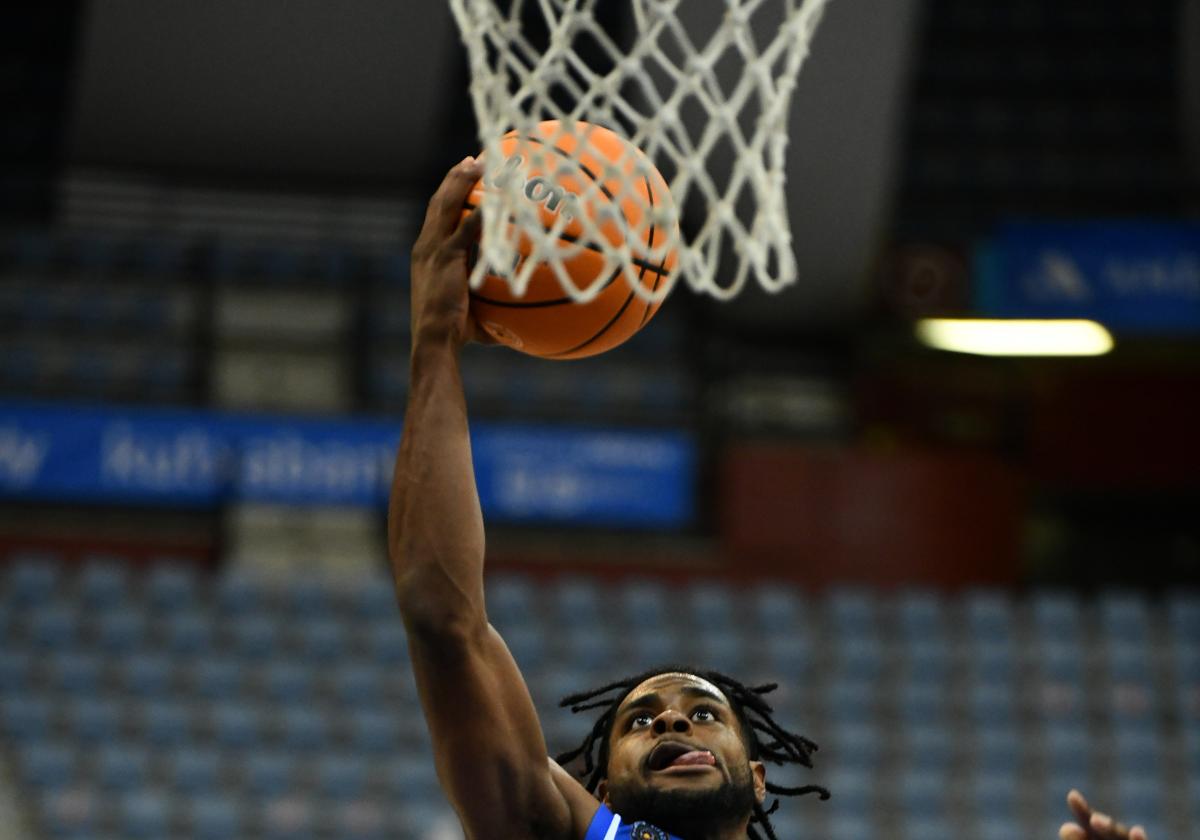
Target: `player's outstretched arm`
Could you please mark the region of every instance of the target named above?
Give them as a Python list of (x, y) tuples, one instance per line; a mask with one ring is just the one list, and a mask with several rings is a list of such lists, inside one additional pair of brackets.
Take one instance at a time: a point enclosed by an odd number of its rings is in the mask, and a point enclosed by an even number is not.
[(577, 827), (591, 817), (596, 802), (549, 759), (532, 700), (512, 656), (486, 618), (483, 583), (484, 529), (471, 458), (467, 414), (459, 367), (460, 348), (475, 335), (468, 302), (468, 253), (480, 229), (477, 215), (459, 224), (464, 201), (481, 170), (470, 158), (452, 169), (430, 202), (424, 225), (412, 253), (412, 345), (410, 391), (401, 444), (397, 458), (388, 513), (389, 549), (400, 609), (406, 626), (413, 669), (432, 740), (439, 777), (470, 838), (567, 838), (583, 836)]
[(1076, 818), (1076, 823), (1065, 823), (1060, 829), (1059, 835), (1062, 840), (1148, 840), (1145, 830), (1140, 826), (1127, 827), (1107, 815), (1093, 810), (1079, 791), (1071, 790), (1067, 797), (1068, 806)]

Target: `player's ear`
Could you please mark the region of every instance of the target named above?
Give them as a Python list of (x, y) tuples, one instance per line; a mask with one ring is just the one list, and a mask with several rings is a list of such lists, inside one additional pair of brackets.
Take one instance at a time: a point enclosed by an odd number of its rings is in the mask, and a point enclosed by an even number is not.
[(606, 805), (609, 805), (607, 786), (607, 781), (602, 779), (598, 783), (596, 791), (596, 795), (599, 800)]
[(766, 795), (766, 768), (764, 762), (751, 760), (750, 763), (756, 800), (760, 806), (764, 802)]

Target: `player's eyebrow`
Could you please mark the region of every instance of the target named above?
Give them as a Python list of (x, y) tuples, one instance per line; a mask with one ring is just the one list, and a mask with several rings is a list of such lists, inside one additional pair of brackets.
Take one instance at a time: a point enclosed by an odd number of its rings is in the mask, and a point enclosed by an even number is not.
[[(651, 691), (630, 700), (619, 710), (618, 716), (623, 716), (629, 711), (635, 709), (653, 708), (661, 706), (661, 695), (657, 692)], [(722, 697), (703, 687), (695, 685), (685, 685), (680, 688), (681, 693), (689, 696), (704, 698), (723, 706), (728, 706), (728, 702)]]

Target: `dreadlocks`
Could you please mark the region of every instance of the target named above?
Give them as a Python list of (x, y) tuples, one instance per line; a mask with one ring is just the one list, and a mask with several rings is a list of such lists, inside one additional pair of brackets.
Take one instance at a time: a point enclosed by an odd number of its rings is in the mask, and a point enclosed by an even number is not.
[[(610, 737), (618, 708), (633, 689), (650, 678), (666, 673), (685, 673), (700, 677), (719, 687), (728, 699), (740, 723), (749, 758), (753, 760), (767, 760), (777, 765), (796, 764), (812, 768), (812, 752), (818, 749), (817, 745), (806, 737), (784, 730), (773, 718), (773, 709), (762, 696), (776, 689), (777, 683), (749, 686), (719, 672), (669, 664), (587, 691), (564, 697), (559, 704), (575, 713), (604, 708), (580, 746), (556, 756), (556, 761), (563, 766), (583, 756), (583, 768), (579, 775), (589, 792), (595, 792), (601, 780), (606, 779)], [(768, 809), (755, 803), (748, 832), (749, 840), (778, 840), (768, 817), (780, 807), (777, 797)], [(767, 781), (766, 788), (769, 793), (790, 796), (817, 793), (822, 800), (829, 799), (828, 789), (815, 785), (788, 787)], [(765, 839), (755, 826), (757, 822), (765, 832)]]

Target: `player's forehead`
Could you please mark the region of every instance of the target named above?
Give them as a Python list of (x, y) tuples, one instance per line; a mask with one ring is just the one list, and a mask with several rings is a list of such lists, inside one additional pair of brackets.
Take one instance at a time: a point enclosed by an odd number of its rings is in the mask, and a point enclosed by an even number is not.
[(674, 692), (684, 692), (695, 695), (703, 694), (709, 695), (729, 706), (728, 700), (720, 689), (710, 681), (700, 676), (684, 672), (667, 672), (655, 675), (638, 684), (626, 697), (622, 704), (623, 707), (634, 704), (652, 695), (662, 695)]

